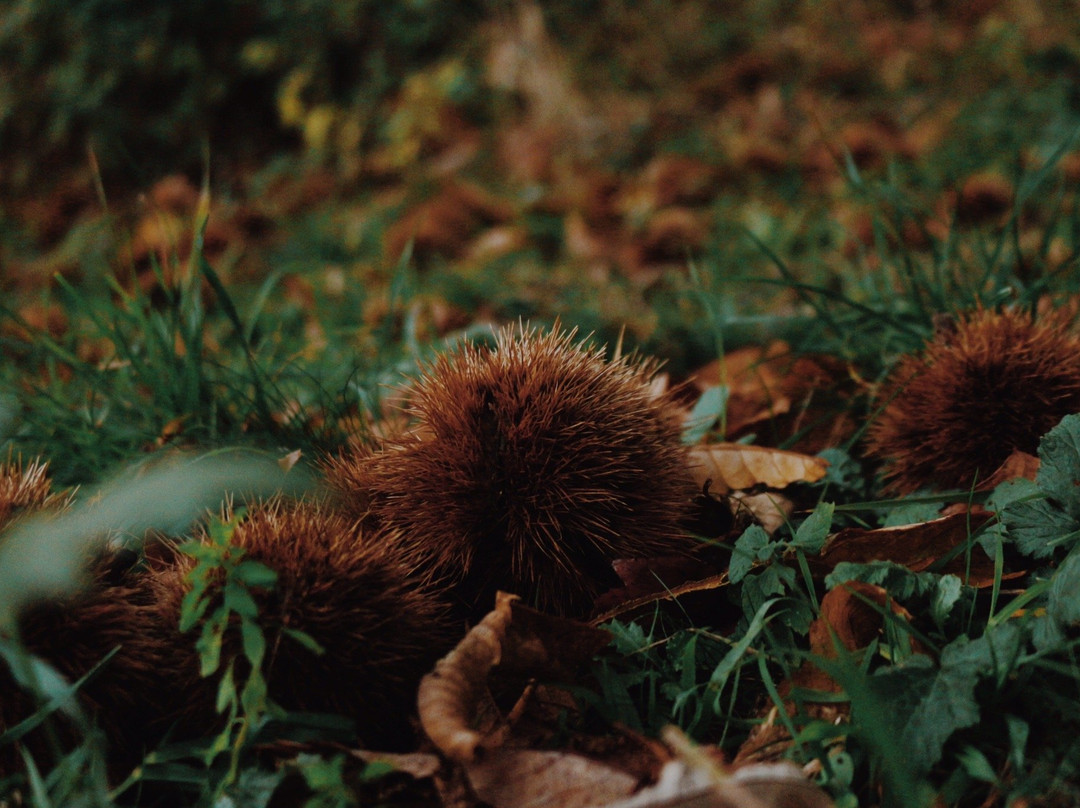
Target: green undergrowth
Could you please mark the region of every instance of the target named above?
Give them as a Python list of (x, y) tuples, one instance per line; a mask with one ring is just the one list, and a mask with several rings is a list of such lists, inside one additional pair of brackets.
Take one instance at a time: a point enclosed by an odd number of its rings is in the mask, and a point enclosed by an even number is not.
[[(1047, 804), (1073, 804), (1080, 796), (1080, 711), (1076, 591), (1080, 585), (1080, 415), (1068, 416), (1040, 443), (1038, 479), (1003, 482), (985, 500), (997, 516), (970, 533), (956, 552), (993, 558), (997, 571), (992, 581), (976, 589), (962, 575), (914, 571), (894, 562), (840, 563), (819, 583), (807, 568), (828, 534), (856, 514), (877, 524), (926, 504), (903, 499), (835, 507), (825, 498), (810, 514), (771, 538), (757, 526), (748, 528), (734, 543), (727, 593), (739, 625), (731, 634), (719, 635), (707, 627), (668, 627), (663, 619), (611, 623), (612, 648), (595, 669), (599, 689), (585, 701), (607, 718), (650, 733), (673, 721), (703, 741), (717, 742), (734, 752), (763, 720), (782, 728), (776, 748), (763, 748), (767, 758), (784, 757), (817, 767), (818, 777), (842, 806), (878, 805), (867, 778), (880, 785), (882, 806), (975, 805), (995, 794), (996, 805), (1044, 798)], [(807, 652), (807, 635), (825, 594), (853, 582), (873, 584), (887, 596), (885, 603), (856, 596), (880, 617), (883, 627), (869, 646), (850, 653), (837, 641), (832, 655)], [(808, 667), (828, 675), (839, 687), (823, 691), (790, 684)], [(1002, 562), (1005, 557), (1024, 574), (1002, 580)], [(849, 718), (837, 722), (837, 707)]]
[[(1066, 804), (1080, 799), (1080, 609), (1080, 416), (1068, 416), (1039, 445), (1042, 464), (1035, 482), (1006, 482), (984, 497), (995, 518), (972, 530), (956, 552), (963, 558), (986, 556), (997, 565), (994, 580), (977, 590), (964, 576), (883, 563), (838, 566), (822, 579), (813, 566), (830, 531), (926, 520), (950, 497), (880, 500), (875, 470), (859, 458), (858, 436), (826, 451), (832, 471), (809, 492), (813, 505), (772, 536), (755, 525), (736, 538), (715, 623), (667, 613), (609, 624), (613, 646), (595, 661), (591, 690), (577, 688), (587, 719), (654, 734), (671, 722), (732, 754), (767, 720), (779, 728), (773, 753), (810, 766), (841, 807), (978, 805), (993, 794), (1002, 804), (1052, 796)], [(407, 260), (381, 268), (387, 304), (382, 316), (360, 324), (346, 310), (298, 311), (280, 296), (278, 272), (255, 285), (230, 287), (205, 258), (197, 236), (190, 262), (156, 268), (153, 294), (121, 270), (97, 284), (57, 281), (54, 299), (71, 325), (60, 337), (32, 329), (12, 307), (1, 307), (5, 356), (3, 437), (12, 454), (45, 457), (59, 485), (98, 483), (136, 457), (149, 470), (186, 450), (249, 453), (265, 466), (301, 450), (301, 468), (367, 432), (384, 413), (387, 394), (415, 373), (419, 362), (463, 336), (461, 330), (433, 338), (417, 305), (434, 281), (467, 301), (497, 300), (500, 312), (577, 326), (613, 343), (620, 331), (578, 285), (537, 296), (534, 274), (478, 273), (462, 279), (444, 267), (425, 276)], [(814, 247), (795, 237), (792, 222), (721, 222), (739, 241), (696, 258), (691, 271), (657, 285), (653, 328), (627, 343), (672, 358), (663, 346), (682, 345), (672, 364), (677, 371), (738, 346), (785, 338), (795, 350), (837, 355), (865, 380), (880, 380), (899, 355), (920, 348), (942, 314), (1007, 304), (1032, 310), (1079, 292), (1080, 218), (1076, 192), (1058, 171), (1058, 161), (1075, 146), (1075, 132), (1047, 147), (1037, 168), (1017, 173), (1012, 213), (993, 226), (951, 227), (916, 249), (903, 242), (904, 224), (921, 223), (928, 211), (897, 177), (868, 177), (850, 164), (848, 190), (871, 214), (873, 238), (838, 268), (837, 240)], [(196, 557), (195, 589), (184, 607), (183, 628), (199, 625), (203, 673), (221, 674), (217, 707), (228, 720), (224, 733), (203, 743), (161, 747), (118, 788), (106, 784), (100, 735), (72, 697), (78, 688), (6, 638), (0, 653), (42, 707), (0, 739), (4, 744), (59, 716), (81, 741), (47, 770), (29, 759), (21, 790), (34, 805), (137, 805), (157, 787), (181, 788), (205, 805), (266, 806), (288, 778), (303, 780), (309, 805), (357, 805), (363, 782), (386, 772), (374, 763), (357, 773), (340, 754), (304, 755), (273, 771), (259, 765), (258, 745), (300, 739), (350, 743), (353, 730), (338, 716), (285, 716), (268, 702), (259, 666), (264, 650), (247, 587), (273, 587), (268, 571), (226, 551), (232, 521), (211, 522), (209, 543), (185, 548)], [(881, 587), (887, 602), (862, 601), (881, 616), (882, 630), (866, 649), (811, 652), (808, 635), (827, 594), (854, 581)], [(195, 518), (187, 513), (110, 526), (127, 536)], [(839, 687), (826, 691), (791, 686), (799, 672), (817, 670)], [(219, 605), (203, 598), (209, 576), (223, 577), (226, 594)], [(221, 659), (225, 634), (237, 630), (241, 657)], [(324, 339), (312, 348), (304, 324), (321, 315)], [(56, 567), (73, 566), (75, 540), (53, 554)], [(138, 504), (160, 517), (160, 495), (147, 488)], [(16, 590), (13, 566), (0, 569), (0, 584)], [(0, 545), (0, 558), (15, 545), (11, 532)], [(719, 393), (713, 422), (724, 424)], [(1022, 576), (1004, 579), (1005, 561)], [(0, 600), (9, 623), (15, 607)], [(38, 554), (46, 577), (49, 554)]]

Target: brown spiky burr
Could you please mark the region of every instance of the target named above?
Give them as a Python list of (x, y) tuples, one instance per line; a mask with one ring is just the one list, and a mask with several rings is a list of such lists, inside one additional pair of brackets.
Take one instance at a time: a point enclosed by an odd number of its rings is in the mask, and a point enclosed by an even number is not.
[[(251, 506), (232, 532), (230, 544), (244, 551), (244, 558), (262, 563), (278, 574), (273, 588), (251, 590), (258, 609), (257, 621), (267, 642), (263, 669), (270, 699), (288, 710), (337, 713), (356, 720), (361, 739), (372, 748), (403, 748), (414, 738), (409, 716), (414, 712), (416, 689), (420, 680), (456, 640), (448, 609), (427, 584), (412, 578), (413, 563), (403, 550), (403, 545), (384, 533), (365, 529), (352, 520), (315, 502), (293, 502), (279, 499)], [(187, 556), (176, 556), (172, 583), (164, 575), (155, 582), (162, 610), (175, 626), (179, 620), (181, 600), (190, 585), (183, 578), (195, 562)], [(179, 723), (188, 734), (213, 730), (215, 692), (204, 682), (196, 684)], [(222, 659), (241, 655), (239, 632), (226, 632)], [(287, 635), (286, 629), (306, 633), (325, 651), (320, 655)], [(174, 642), (186, 648), (193, 659), (196, 632), (177, 636)], [(211, 586), (211, 597), (220, 596), (220, 582)]]
[(618, 584), (612, 560), (689, 553), (694, 545), (680, 527), (695, 493), (681, 436), (680, 420), (667, 397), (653, 392), (654, 364), (622, 357), (606, 362), (604, 351), (575, 341), (574, 333), (509, 327), (497, 332), (494, 348), (467, 343), (433, 361), (416, 382), (409, 404), (417, 425), (413, 432), (375, 452), (350, 451), (329, 462), (326, 477), (341, 499), (379, 523), (397, 530), (420, 550), (431, 570), (456, 582), (457, 595), (476, 617), (490, 609), (498, 588), (518, 594), (537, 607), (560, 615), (587, 615), (597, 594)]
[[(171, 628), (158, 619), (158, 607), (127, 559), (113, 552), (87, 548), (85, 566), (91, 571), (82, 590), (27, 605), (16, 617), (17, 637), (28, 652), (46, 662), (72, 683), (95, 671), (78, 691), (79, 707), (103, 730), (114, 771), (123, 774), (164, 731), (164, 696), (159, 685), (162, 670), (170, 670), (175, 660), (169, 656)], [(53, 493), (45, 464), (36, 461), (26, 464), (10, 462), (0, 467), (0, 530), (23, 515), (62, 510), (68, 503), (68, 495)], [(31, 692), (20, 687), (8, 666), (0, 662), (0, 733), (32, 715), (38, 706)], [(23, 767), (17, 746), (24, 746), (44, 771), (53, 764), (51, 744), (42, 730), (34, 730), (15, 745), (0, 749), (0, 775)], [(59, 721), (58, 730), (62, 750), (77, 738), (72, 722)]]
[(1066, 415), (1080, 411), (1080, 341), (1072, 327), (1071, 316), (1064, 312), (1033, 315), (1016, 310), (995, 311), (979, 309), (941, 326), (922, 352), (903, 359), (892, 372), (881, 393), (883, 408), (868, 430), (867, 454), (885, 461), (885, 476), (889, 489), (897, 493), (909, 493), (922, 488), (966, 488), (993, 473), (1015, 449), (1034, 454), (1040, 438)]
[[(179, 662), (172, 639), (173, 629), (159, 619), (157, 605), (148, 598), (147, 590), (133, 569), (118, 575), (111, 556), (94, 560), (93, 581), (81, 592), (28, 607), (19, 618), (19, 634), (27, 651), (51, 664), (71, 684), (98, 668), (79, 690), (79, 704), (103, 732), (110, 769), (121, 777), (157, 744), (169, 726), (172, 696), (163, 685), (163, 672), (173, 670)], [(0, 732), (32, 714), (36, 706), (30, 694), (17, 688), (7, 669), (1, 675)], [(45, 768), (52, 763), (41, 757), (48, 748), (42, 737), (32, 735), (27, 739), (39, 765)], [(12, 759), (0, 761), (0, 769), (11, 767)], [(70, 727), (63, 732), (71, 741)]]
[(24, 464), (21, 460), (9, 460), (0, 464), (0, 532), (21, 512), (38, 510), (47, 506), (51, 503), (59, 505), (64, 498), (53, 494), (46, 464), (38, 460), (33, 460)]

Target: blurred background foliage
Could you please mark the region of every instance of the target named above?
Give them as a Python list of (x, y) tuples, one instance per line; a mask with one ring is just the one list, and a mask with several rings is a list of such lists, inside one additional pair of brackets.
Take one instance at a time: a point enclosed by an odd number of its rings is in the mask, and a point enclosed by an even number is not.
[[(494, 321), (562, 322), (663, 357), (681, 381), (726, 349), (781, 339), (794, 349), (834, 351), (869, 382), (931, 331), (934, 312), (1077, 291), (1077, 185), (1080, 181), (1080, 28), (1073, 3), (1028, 0), (819, 2), (660, 0), (338, 0), (121, 3), (116, 0), (0, 0), (0, 331), (9, 433), (25, 451), (72, 454), (60, 478), (80, 482), (137, 448), (180, 439), (217, 444), (255, 435), (333, 444), (379, 401), (381, 388), (435, 347)], [(221, 285), (207, 281), (203, 259)]]
[(145, 174), (197, 164), (208, 141), (223, 154), (261, 159), (295, 143), (297, 126), (309, 144), (321, 147), (326, 140), (319, 121), (346, 108), (362, 116), (399, 87), (407, 74), (441, 58), (478, 23), (481, 6), (469, 0), (411, 0), (387, 3), (370, 0), (309, 0), (300, 3), (233, 0), (181, 4), (160, 0), (134, 4), (116, 0), (77, 0), (71, 3), (6, 0), (0, 7), (0, 137), (6, 145), (5, 178), (18, 187), (34, 180), (34, 170), (58, 160), (83, 160), (86, 144), (92, 144), (103, 167)]

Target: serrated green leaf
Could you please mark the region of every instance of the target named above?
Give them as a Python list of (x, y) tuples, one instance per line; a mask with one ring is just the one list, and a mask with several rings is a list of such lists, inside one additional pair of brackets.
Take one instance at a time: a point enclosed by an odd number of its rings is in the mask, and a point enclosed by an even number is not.
[(759, 525), (751, 525), (737, 540), (732, 555), (729, 567), (729, 580), (733, 583), (739, 583), (752, 568), (763, 548), (769, 545), (770, 538), (767, 532)]
[(944, 575), (938, 581), (931, 603), (931, 616), (938, 628), (943, 627), (953, 608), (960, 599), (963, 591), (963, 585), (960, 579), (954, 575)]
[(748, 577), (743, 581), (741, 596), (741, 603), (743, 612), (747, 619), (751, 619), (768, 599), (780, 595), (785, 595), (796, 582), (796, 573), (794, 568), (778, 564), (771, 564), (756, 574)]
[(1062, 505), (1072, 517), (1080, 517), (1080, 415), (1068, 415), (1041, 439), (1038, 451), (1041, 462), (1036, 478), (1039, 488)]
[(1047, 613), (1062, 629), (1070, 629), (1080, 623), (1080, 553), (1074, 552), (1061, 564), (1052, 577), (1048, 594)]
[(819, 554), (829, 534), (832, 522), (835, 505), (830, 502), (820, 502), (814, 510), (798, 527), (791, 545), (811, 554)]
[(936, 591), (940, 575), (927, 572), (916, 573), (904, 566), (891, 561), (875, 561), (866, 563), (839, 562), (825, 579), (826, 588), (831, 589), (849, 581), (858, 581), (873, 584), (883, 588), (898, 601), (907, 601), (914, 597), (925, 597)]
[(1008, 536), (1022, 554), (1038, 559), (1050, 557), (1058, 547), (1062, 546), (1064, 539), (1077, 533), (1080, 523), (1065, 511), (1047, 499), (1037, 499), (1015, 503), (1007, 507), (1004, 513), (1004, 521)]
[(941, 758), (945, 744), (956, 731), (977, 724), (981, 716), (980, 706), (975, 696), (975, 689), (980, 679), (1010, 669), (1022, 649), (1023, 636), (1019, 626), (1008, 623), (996, 627), (972, 642), (963, 637), (943, 649), (939, 669), (929, 690), (911, 713), (904, 729), (903, 737), (913, 762), (920, 772), (928, 772)]
[(1026, 499), (1032, 499), (1041, 495), (1041, 490), (1036, 482), (1023, 478), (1016, 478), (1002, 482), (994, 488), (984, 504), (989, 510), (1000, 512), (1010, 505)]

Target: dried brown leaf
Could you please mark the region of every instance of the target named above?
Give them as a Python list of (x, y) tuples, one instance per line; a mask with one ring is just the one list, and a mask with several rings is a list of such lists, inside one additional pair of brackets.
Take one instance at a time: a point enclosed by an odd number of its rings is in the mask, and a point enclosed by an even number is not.
[(757, 494), (748, 494), (736, 491), (731, 496), (731, 503), (736, 512), (743, 509), (750, 514), (755, 522), (761, 525), (766, 532), (771, 535), (785, 523), (795, 509), (795, 503), (790, 499), (774, 492), (768, 492)]
[(475, 761), (481, 748), (488, 751), (502, 745), (508, 728), (505, 721), (478, 722), (477, 717), (481, 707), (490, 700), (487, 688), (489, 674), (497, 665), (501, 672), (524, 677), (540, 677), (563, 681), (570, 680), (579, 666), (591, 658), (611, 640), (607, 632), (582, 623), (545, 614), (520, 604), (515, 596), (500, 591), (497, 596), (495, 609), (469, 631), (455, 649), (437, 663), (433, 672), (423, 678), (418, 693), (418, 705), (421, 724), (428, 736), (445, 756), (455, 762), (467, 764)]
[(1034, 481), (1040, 465), (1040, 458), (1020, 450), (1014, 450), (998, 469), (992, 474), (978, 483), (975, 490), (984, 491), (990, 491), (1001, 483), (1013, 479), (1022, 478)]
[(555, 751), (515, 750), (502, 749), (489, 751), (480, 759), (466, 766), (467, 775), (477, 797), (494, 808), (586, 808), (603, 804), (630, 795), (637, 785), (636, 778), (625, 772), (575, 754)]
[[(894, 601), (882, 587), (860, 581), (850, 581), (829, 591), (822, 599), (820, 614), (812, 623), (809, 632), (811, 653), (831, 658), (838, 657), (837, 641), (844, 650), (851, 652), (867, 647), (882, 631), (884, 623), (882, 611), (888, 606), (892, 613), (909, 622), (913, 619), (911, 613)], [(911, 651), (916, 652), (921, 650), (919, 643), (911, 636)]]
[[(965, 510), (923, 523), (876, 529), (848, 528), (840, 531), (829, 538), (819, 558), (810, 559), (811, 565), (831, 571), (840, 562), (867, 563), (874, 561), (893, 561), (916, 572), (923, 571), (968, 539), (970, 534), (992, 517), (987, 511), (973, 512)], [(945, 570), (959, 575), (973, 586), (986, 586), (994, 580), (993, 562), (980, 548), (973, 548), (968, 560), (963, 553), (948, 563)]]
[(815, 482), (825, 475), (828, 463), (820, 458), (788, 451), (757, 446), (732, 443), (718, 443), (693, 447), (690, 451), (691, 459), (691, 470), (699, 487), (710, 482), (710, 490), (717, 493), (748, 489), (762, 484), (772, 488), (782, 488), (797, 482)]
[(499, 592), (494, 610), (469, 631), (463, 639), (451, 652), (436, 663), (434, 670), (422, 679), (417, 698), (420, 721), (425, 732), (440, 751), (452, 761), (466, 763), (476, 760), (477, 751), (486, 740), (495, 740), (496, 747), (501, 739), (488, 739), (473, 727), (473, 712), (483, 693), (489, 671), (501, 661), (503, 641), (512, 618), (511, 605), (516, 596)]
[(677, 759), (670, 762), (663, 769), (658, 782), (627, 799), (608, 804), (605, 808), (829, 808), (834, 804), (823, 790), (808, 780), (800, 769), (789, 762), (752, 764), (730, 770), (690, 760)]

